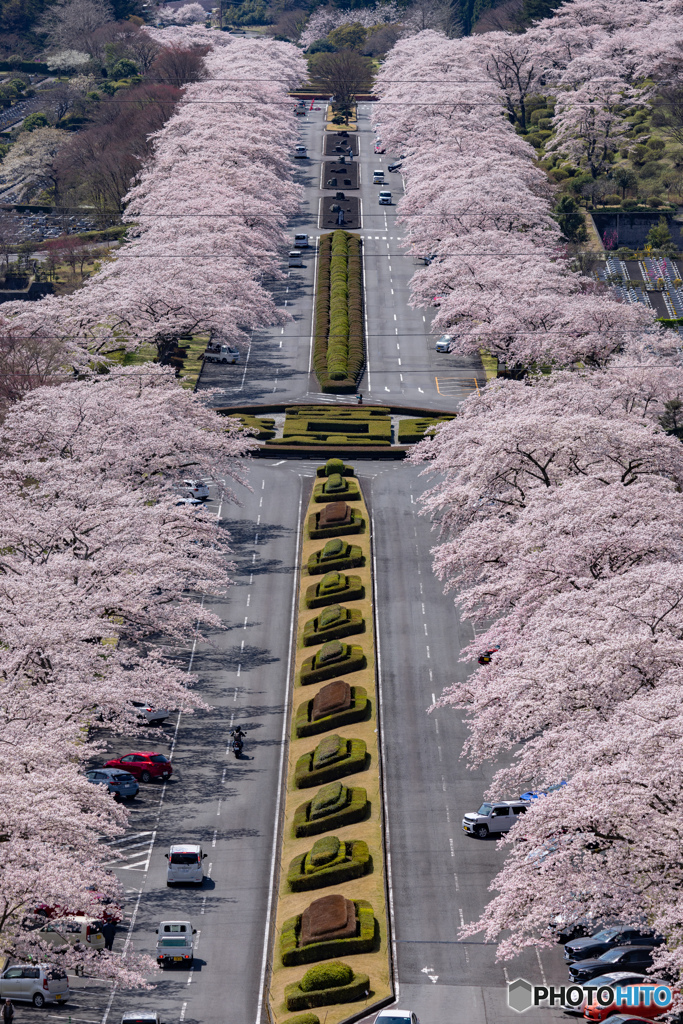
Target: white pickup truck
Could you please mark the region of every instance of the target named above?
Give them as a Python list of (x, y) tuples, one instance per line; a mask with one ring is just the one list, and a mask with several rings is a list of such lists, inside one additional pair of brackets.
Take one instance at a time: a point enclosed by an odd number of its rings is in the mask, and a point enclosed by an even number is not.
[(240, 356), (239, 350), (228, 345), (222, 345), (211, 343), (207, 346), (204, 355), (205, 362), (226, 363), (238, 363)]
[(161, 967), (176, 963), (181, 963), (186, 966), (191, 966), (193, 961), (194, 947), (193, 935), (197, 934), (189, 921), (179, 921), (162, 921), (157, 930), (156, 960)]

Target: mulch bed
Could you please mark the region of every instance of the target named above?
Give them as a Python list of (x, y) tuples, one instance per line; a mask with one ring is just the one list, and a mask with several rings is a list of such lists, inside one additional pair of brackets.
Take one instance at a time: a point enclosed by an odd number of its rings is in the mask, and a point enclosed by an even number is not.
[(324, 138), (325, 148), (325, 155), (334, 157), (341, 154), (346, 156), (349, 152), (353, 153), (354, 157), (358, 155), (358, 137), (350, 132), (345, 137), (339, 133), (327, 133)]
[[(336, 198), (334, 194), (330, 194), (323, 197), (321, 208), (319, 228), (328, 230), (341, 227), (348, 230), (360, 227), (359, 220), (360, 204), (358, 198), (345, 196), (343, 200)], [(338, 219), (340, 207), (344, 214), (344, 223), (339, 226)]]
[[(354, 189), (358, 188), (358, 165), (355, 163), (350, 163), (346, 162), (342, 164), (335, 160), (323, 163), (323, 187), (343, 190), (344, 189)], [(334, 184), (328, 184), (331, 180)]]

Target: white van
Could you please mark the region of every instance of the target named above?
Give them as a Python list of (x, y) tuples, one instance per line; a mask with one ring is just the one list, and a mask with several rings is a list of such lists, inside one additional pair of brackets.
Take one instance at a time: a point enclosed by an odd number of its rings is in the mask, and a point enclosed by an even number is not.
[(302, 254), (299, 250), (291, 250), (288, 255), (288, 263), (289, 267), (306, 267), (303, 259)]
[(68, 1001), (70, 995), (67, 975), (64, 971), (45, 965), (19, 965), (15, 964), (0, 974), (0, 999), (9, 999), (13, 1002), (31, 1002), (39, 1009), (47, 1003), (59, 1002), (64, 1003)]
[(184, 883), (201, 886), (204, 880), (203, 861), (207, 855), (202, 852), (201, 846), (194, 844), (177, 844), (171, 846), (169, 853), (164, 855), (168, 861), (167, 874), (167, 886)]
[(301, 145), (296, 145), (294, 152), (295, 158), (300, 159), (307, 159), (307, 150), (305, 146)]
[(481, 839), (485, 838), (490, 834), (496, 834), (509, 831), (521, 815), (527, 812), (530, 806), (527, 801), (516, 800), (510, 801), (484, 802), (476, 812), (469, 812), (464, 815), (462, 822), (462, 828), (467, 833)]
[(309, 248), (309, 237), (307, 233), (297, 233), (294, 237), (294, 244), (295, 248)]
[(43, 925), (35, 934), (37, 938), (58, 948), (63, 946), (80, 944), (87, 948), (99, 950), (104, 949), (105, 945), (104, 935), (101, 931), (102, 922), (91, 918), (79, 916), (71, 916), (49, 921)]
[(373, 184), (378, 184), (376, 183), (383, 184), (384, 182), (384, 171), (380, 169), (373, 171)]
[(392, 205), (392, 195), (391, 191), (385, 190), (379, 192), (379, 205)]

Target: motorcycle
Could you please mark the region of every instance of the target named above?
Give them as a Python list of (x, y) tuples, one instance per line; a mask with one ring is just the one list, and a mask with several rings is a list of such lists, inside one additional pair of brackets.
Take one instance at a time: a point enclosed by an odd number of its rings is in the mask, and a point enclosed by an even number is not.
[(239, 759), (241, 757), (243, 749), (243, 742), (242, 738), (238, 736), (233, 739), (232, 746), (233, 751), (236, 759)]

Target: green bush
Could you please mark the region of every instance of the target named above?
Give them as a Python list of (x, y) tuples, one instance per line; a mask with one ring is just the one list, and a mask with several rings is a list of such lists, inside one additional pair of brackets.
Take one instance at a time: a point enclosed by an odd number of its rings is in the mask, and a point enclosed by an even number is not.
[(331, 729), (335, 729), (369, 718), (371, 707), (365, 688), (358, 686), (351, 686), (352, 702), (350, 708), (321, 718), (311, 722), (313, 698), (302, 702), (297, 711), (295, 721), (295, 734), (300, 738), (316, 735)]
[(303, 1010), (315, 1007), (353, 1002), (366, 998), (370, 992), (370, 978), (364, 974), (355, 974), (348, 965), (334, 963), (313, 967), (307, 972), (298, 984), (294, 983), (287, 985), (285, 989), (285, 1003), (289, 1011)]
[[(309, 646), (365, 632), (365, 621), (359, 609), (348, 609), (338, 605), (330, 605), (327, 609), (313, 619), (307, 621), (304, 626), (303, 635), (303, 646)], [(333, 609), (338, 609), (338, 613), (331, 617), (325, 615)]]
[(309, 788), (326, 783), (363, 770), (367, 767), (367, 747), (364, 741), (357, 739), (344, 739), (333, 734), (324, 738), (313, 751), (303, 755), (297, 760), (295, 771), (295, 784), (297, 788)]
[(363, 531), (365, 525), (365, 521), (360, 511), (353, 509), (351, 513), (351, 523), (332, 524), (320, 527), (319, 522), (320, 513), (311, 513), (308, 518), (307, 528), (310, 539), (321, 539), (349, 534), (357, 534)]
[(357, 567), (364, 565), (364, 556), (360, 547), (341, 541), (341, 548), (337, 549), (329, 546), (342, 539), (335, 538), (327, 542), (324, 548), (310, 555), (307, 564), (308, 574), (313, 575), (327, 573), (334, 570), (342, 570)]
[(313, 435), (295, 435), (274, 439), (269, 443), (273, 445), (316, 446), (335, 446), (346, 445), (357, 447), (376, 446), (374, 447), (391, 446), (391, 441), (377, 438), (348, 437), (336, 434), (318, 438)]
[(659, 161), (653, 160), (649, 160), (643, 164), (640, 169), (640, 176), (646, 179), (656, 177), (662, 169), (664, 165)]
[(529, 119), (531, 126), (538, 126), (540, 121), (543, 119), (550, 119), (553, 115), (553, 110), (548, 108), (539, 108), (532, 111)]
[(314, 369), (323, 392), (345, 392), (354, 391), (365, 361), (363, 330), (363, 298), (361, 272), (361, 239), (340, 229), (320, 238), (316, 297), (314, 355)]
[(302, 1013), (285, 1021), (284, 1024), (320, 1024), (320, 1019), (315, 1013)]
[(315, 483), (313, 494), (314, 503), (325, 503), (338, 500), (351, 501), (362, 500), (359, 486), (355, 479), (341, 476), (340, 474), (333, 474), (324, 482)]
[(280, 947), (281, 959), (284, 966), (294, 966), (342, 955), (356, 955), (371, 952), (375, 946), (377, 929), (372, 905), (366, 900), (354, 901), (358, 926), (358, 934), (352, 937), (331, 939), (300, 946), (301, 914), (284, 921), (280, 935)]
[(235, 417), (246, 427), (255, 429), (259, 432), (254, 436), (259, 440), (269, 440), (275, 437), (275, 430), (273, 429), (275, 422), (273, 418), (260, 417), (245, 415), (239, 415)]
[(336, 781), (324, 786), (313, 799), (299, 806), (294, 814), (294, 836), (298, 838), (316, 835), (362, 821), (367, 815), (370, 807), (365, 789), (360, 787), (347, 787)]
[(399, 421), (398, 430), (398, 444), (407, 444), (416, 443), (424, 439), (425, 432), (429, 427), (439, 423), (451, 421), (455, 416), (443, 415), (445, 416), (438, 416), (415, 419), (405, 419)]
[(333, 457), (326, 461), (325, 465), (317, 468), (316, 473), (317, 477), (327, 477), (335, 473), (353, 477), (355, 474), (353, 467), (344, 464), (342, 459)]
[[(372, 863), (367, 843), (353, 840), (341, 842), (334, 835), (317, 840), (309, 853), (297, 855), (290, 863), (287, 875), (287, 881), (291, 891), (310, 891), (328, 886), (335, 885), (361, 877), (372, 869)], [(318, 858), (314, 860), (314, 853), (324, 844), (332, 842), (331, 852), (325, 860), (321, 850)]]
[(366, 658), (362, 648), (358, 646), (346, 644), (336, 640), (324, 644), (316, 654), (304, 660), (299, 676), (301, 685), (306, 686), (362, 669), (366, 666)]
[(310, 609), (322, 607), (341, 601), (347, 601), (365, 598), (365, 592), (364, 587), (359, 577), (354, 575), (347, 575), (338, 571), (328, 571), (321, 581), (308, 587), (306, 592), (305, 601), (306, 607)]
[(648, 140), (647, 147), (651, 150), (661, 153), (665, 150), (666, 144), (664, 140), (654, 137), (653, 137)]

